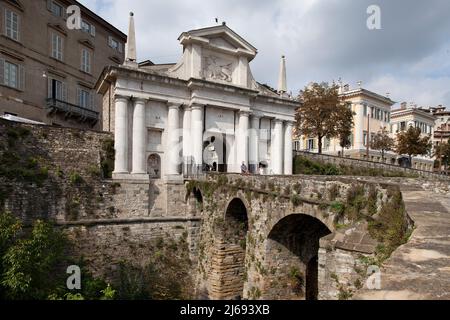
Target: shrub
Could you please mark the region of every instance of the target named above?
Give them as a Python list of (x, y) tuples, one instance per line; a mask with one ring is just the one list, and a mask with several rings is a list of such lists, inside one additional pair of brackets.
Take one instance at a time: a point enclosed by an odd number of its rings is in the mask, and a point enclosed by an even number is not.
[(82, 183), (83, 181), (83, 177), (82, 179), (81, 175), (76, 172), (72, 172), (69, 176), (69, 182), (73, 185), (78, 185)]

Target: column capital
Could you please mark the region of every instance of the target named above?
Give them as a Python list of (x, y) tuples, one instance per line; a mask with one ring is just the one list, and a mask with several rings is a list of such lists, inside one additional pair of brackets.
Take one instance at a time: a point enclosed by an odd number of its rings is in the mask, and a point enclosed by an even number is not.
[(290, 126), (294, 126), (295, 125), (295, 121), (289, 120), (284, 121), (285, 124)]
[(191, 110), (202, 110), (204, 106), (203, 104), (195, 103), (191, 103), (190, 106)]
[(118, 95), (116, 94), (114, 97), (114, 101), (116, 102), (120, 101), (125, 102), (127, 102), (132, 98), (128, 96)]
[(273, 121), (276, 123), (281, 124), (279, 123), (283, 124), (284, 121), (281, 119), (275, 118)]
[(133, 97), (133, 101), (134, 103), (138, 103), (145, 104), (148, 100), (148, 99), (137, 97)]
[(258, 120), (262, 118), (262, 115), (261, 114), (251, 113), (250, 116), (252, 119), (258, 119)]
[(241, 110), (237, 113), (241, 116), (245, 116), (248, 117), (250, 116), (250, 112), (245, 110)]
[(167, 104), (168, 108), (171, 109), (175, 109), (179, 110), (179, 109), (182, 105), (182, 103), (175, 102), (171, 101), (168, 101)]

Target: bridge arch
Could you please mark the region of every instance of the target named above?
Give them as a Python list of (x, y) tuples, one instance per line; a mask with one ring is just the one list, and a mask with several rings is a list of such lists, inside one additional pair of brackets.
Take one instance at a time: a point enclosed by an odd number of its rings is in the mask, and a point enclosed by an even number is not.
[(241, 300), (244, 296), (245, 272), (245, 268), (248, 228), (248, 212), (247, 207), (241, 198), (237, 197), (230, 200), (227, 205), (224, 214), (221, 227), (218, 236), (218, 243), (216, 243), (215, 253), (216, 259), (214, 259), (212, 268), (214, 276), (212, 287), (215, 292), (214, 297), (219, 299), (230, 300)]
[[(270, 230), (267, 238), (265, 250), (266, 261), (266, 265), (269, 271), (268, 277), (265, 282), (265, 298), (272, 299), (299, 299), (316, 300), (318, 296), (318, 261), (319, 239), (331, 233), (330, 229), (326, 224), (316, 217), (306, 214), (290, 214), (279, 220)], [(288, 286), (285, 285), (288, 278)]]

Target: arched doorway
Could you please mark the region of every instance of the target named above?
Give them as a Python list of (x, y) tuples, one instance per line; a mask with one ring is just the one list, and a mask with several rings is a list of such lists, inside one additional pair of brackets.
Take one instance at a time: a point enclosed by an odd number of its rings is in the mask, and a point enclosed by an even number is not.
[(157, 154), (152, 154), (148, 157), (147, 166), (147, 171), (151, 179), (160, 179), (161, 177), (161, 159), (159, 155)]
[(300, 299), (316, 300), (318, 297), (318, 261), (319, 239), (331, 233), (327, 226), (317, 218), (303, 214), (292, 214), (280, 220), (272, 229), (269, 234), (266, 245), (266, 258), (268, 271), (270, 270), (264, 291), (265, 298), (273, 299), (302, 300)]
[(248, 230), (248, 223), (247, 210), (242, 200), (238, 198), (234, 198), (228, 205), (225, 213), (225, 217), (219, 232), (220, 236), (216, 244), (215, 253), (216, 253), (212, 268), (214, 278), (212, 287), (217, 291), (213, 292), (214, 296), (213, 298), (227, 300), (239, 300), (243, 298), (244, 285), (246, 276), (245, 263), (247, 234)]

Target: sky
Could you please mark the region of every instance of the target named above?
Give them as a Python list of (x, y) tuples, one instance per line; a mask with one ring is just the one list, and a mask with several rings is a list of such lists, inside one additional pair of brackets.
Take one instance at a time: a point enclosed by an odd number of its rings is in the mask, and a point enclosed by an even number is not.
[[(352, 88), (357, 88), (357, 82), (362, 80), (362, 87), (383, 95), (389, 93), (391, 98), (399, 103), (404, 101), (427, 107), (441, 104), (450, 108), (450, 1), (446, 0), (229, 0), (80, 0), (83, 4), (127, 34), (128, 17), (131, 10), (135, 15), (138, 61), (149, 59), (156, 63), (178, 62), (182, 53), (182, 47), (176, 39), (184, 31), (215, 25), (215, 18), (219, 19), (258, 49), (258, 54), (251, 64), (252, 72), (257, 81), (277, 88), (280, 55), (286, 55), (288, 90), (295, 94), (310, 82), (333, 82), (340, 78)], [(370, 4), (380, 7), (381, 29), (369, 30), (366, 22), (371, 15), (366, 12)]]

